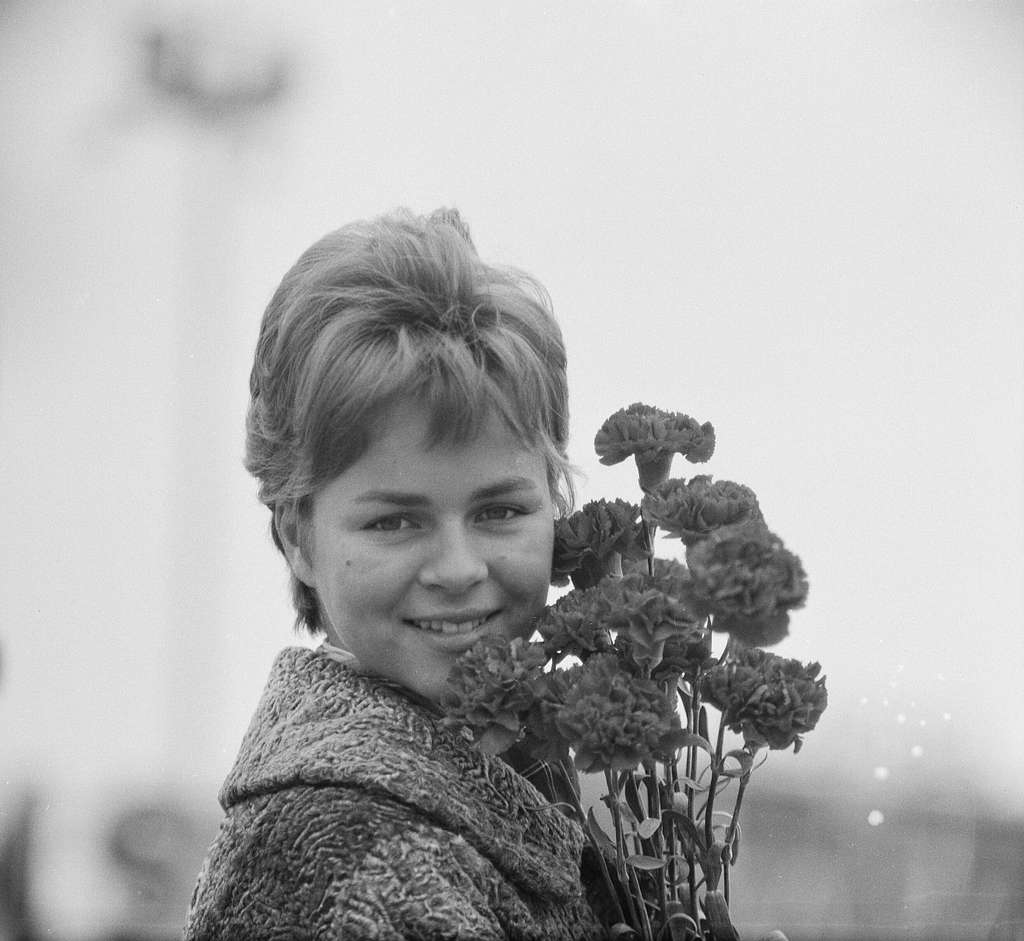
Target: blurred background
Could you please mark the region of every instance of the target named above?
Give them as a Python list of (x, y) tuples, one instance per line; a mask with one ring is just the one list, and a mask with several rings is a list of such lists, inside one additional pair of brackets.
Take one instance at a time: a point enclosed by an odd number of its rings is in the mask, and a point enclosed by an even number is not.
[(215, 800), (277, 649), (294, 643), (285, 569), (267, 537), (268, 517), (241, 465), (248, 368), (262, 309), (287, 266), (327, 229), (402, 205), (419, 211), (458, 205), (484, 258), (527, 268), (548, 287), (567, 339), (580, 500), (635, 494), (632, 469), (600, 467), (590, 445), (605, 416), (638, 399), (715, 423), (719, 446), (706, 471), (753, 487), (772, 526), (804, 560), (812, 590), (778, 653), (824, 664), (832, 704), (800, 754), (772, 753), (744, 802), (745, 843), (734, 876), (734, 915), (746, 938), (773, 926), (796, 938), (1024, 939), (1024, 589), (1024, 6), (1017, 2), (673, 2), (669, 0), (224, 2), (219, 0), (3, 0), (0, 4), (0, 569), (0, 940), (176, 938), (203, 853), (221, 815)]

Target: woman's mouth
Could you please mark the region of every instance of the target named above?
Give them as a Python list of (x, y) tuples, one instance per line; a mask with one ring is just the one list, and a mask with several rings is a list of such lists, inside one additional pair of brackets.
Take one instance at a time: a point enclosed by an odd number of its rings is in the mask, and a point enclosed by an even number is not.
[(497, 612), (491, 612), (490, 614), (466, 618), (462, 616), (452, 616), (444, 618), (420, 619), (410, 619), (406, 622), (419, 629), (435, 633), (447, 635), (461, 635), (470, 634), (490, 619)]

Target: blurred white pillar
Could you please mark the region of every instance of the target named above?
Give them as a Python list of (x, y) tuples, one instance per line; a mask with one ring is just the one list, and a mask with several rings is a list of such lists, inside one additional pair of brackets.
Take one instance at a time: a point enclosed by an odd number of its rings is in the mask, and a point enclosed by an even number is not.
[(238, 349), (239, 338), (250, 334), (251, 312), (238, 309), (239, 228), (246, 192), (246, 151), (284, 87), (284, 61), (232, 46), (233, 36), (225, 27), (222, 38), (187, 28), (176, 32), (156, 30), (147, 37), (148, 76), (158, 102), (176, 110), (183, 127), (181, 178), (169, 184), (181, 186), (180, 254), (167, 262), (179, 266), (181, 279), (175, 323), (171, 484), (168, 489), (168, 559), (165, 638), (167, 697), (165, 734), (167, 773), (178, 782), (202, 784), (226, 771), (220, 727), (230, 684), (234, 640), (244, 636), (244, 625), (232, 624), (232, 608), (227, 592), (232, 560), (233, 489), (242, 457), (246, 375), (238, 366), (251, 352)]

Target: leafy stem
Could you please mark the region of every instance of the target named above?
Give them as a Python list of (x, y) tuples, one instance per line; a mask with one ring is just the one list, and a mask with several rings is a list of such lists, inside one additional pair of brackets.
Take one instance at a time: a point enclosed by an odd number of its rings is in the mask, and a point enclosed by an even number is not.
[(709, 851), (713, 842), (713, 810), (719, 776), (723, 761), (724, 734), (726, 723), (724, 713), (719, 723), (716, 744), (711, 766), (711, 775), (708, 796), (704, 809), (704, 821), (706, 845)]

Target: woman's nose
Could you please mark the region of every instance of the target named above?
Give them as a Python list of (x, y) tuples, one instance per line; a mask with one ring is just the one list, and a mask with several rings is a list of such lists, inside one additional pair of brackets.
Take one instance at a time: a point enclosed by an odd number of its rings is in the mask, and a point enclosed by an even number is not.
[(479, 582), (485, 580), (488, 574), (487, 562), (470, 534), (459, 526), (440, 530), (432, 543), (429, 554), (420, 570), (420, 582), (427, 587), (438, 588), (452, 594), (463, 593)]

